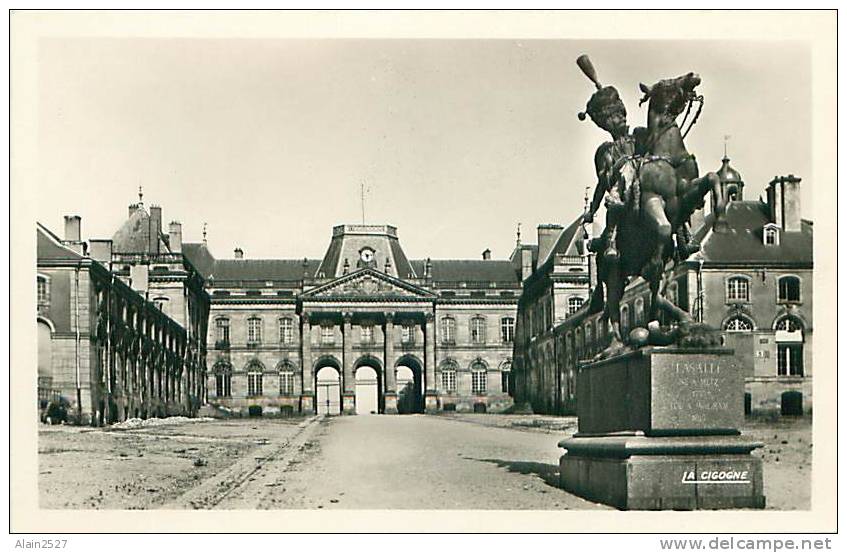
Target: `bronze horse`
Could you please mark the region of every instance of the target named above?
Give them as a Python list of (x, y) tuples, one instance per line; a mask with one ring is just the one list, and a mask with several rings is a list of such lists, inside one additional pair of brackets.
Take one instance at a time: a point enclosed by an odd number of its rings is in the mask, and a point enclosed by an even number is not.
[[(694, 88), (701, 83), (697, 75), (690, 73), (677, 78), (662, 80), (650, 87), (639, 85), (644, 95), (640, 103), (648, 101), (648, 127), (635, 129), (636, 156), (623, 162), (637, 175), (637, 193), (623, 215), (616, 238), (616, 246), (620, 255), (617, 260), (608, 260), (598, 255), (598, 281), (607, 289), (603, 318), (610, 326), (611, 343), (601, 355), (607, 356), (625, 348), (620, 328), (620, 299), (630, 277), (641, 276), (650, 284), (651, 294), (648, 322), (657, 321), (661, 310), (679, 325), (672, 331), (662, 331), (656, 323), (650, 324), (649, 342), (655, 344), (669, 344), (687, 334), (692, 320), (691, 315), (669, 301), (660, 294), (665, 266), (675, 256), (674, 234), (703, 203), (703, 199), (710, 190), (713, 194), (713, 208), (718, 218), (724, 212), (725, 204), (718, 176), (713, 172), (699, 178), (696, 160), (685, 148), (682, 132), (675, 119), (697, 98)], [(599, 286), (591, 307), (592, 312), (599, 311), (604, 287)]]

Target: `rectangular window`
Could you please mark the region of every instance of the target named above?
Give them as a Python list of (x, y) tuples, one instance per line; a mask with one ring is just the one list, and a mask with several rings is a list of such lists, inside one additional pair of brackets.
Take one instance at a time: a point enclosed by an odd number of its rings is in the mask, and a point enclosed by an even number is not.
[(487, 388), (487, 371), (483, 370), (476, 370), (472, 372), (472, 394), (482, 394), (486, 392)]
[(415, 328), (414, 324), (408, 323), (404, 323), (401, 327), (401, 342), (404, 344), (413, 344), (415, 340)]
[(279, 320), (280, 328), (280, 344), (289, 344), (293, 343), (293, 323), (292, 319), (288, 318), (283, 318)]
[(734, 301), (745, 302), (749, 301), (749, 281), (745, 278), (736, 277), (728, 279), (727, 283), (727, 301)]
[(510, 390), (509, 385), (509, 381), (510, 371), (501, 371), (501, 385), (503, 393), (508, 394)]
[(456, 374), (455, 370), (451, 369), (446, 370), (442, 371), (442, 387), (444, 391), (448, 393), (452, 393), (456, 391)]
[(255, 317), (248, 319), (248, 335), (247, 340), (249, 344), (257, 344), (261, 343), (262, 339), (262, 323), (261, 319)]
[(290, 371), (285, 371), (280, 373), (280, 395), (289, 396), (294, 394), (294, 373)]
[(512, 343), (514, 340), (514, 334), (515, 322), (514, 318), (510, 317), (504, 317), (501, 321), (501, 341), (504, 343)]
[(216, 320), (217, 337), (217, 341), (225, 343), (229, 343), (230, 335), (229, 319), (222, 318)]
[(471, 320), (471, 341), (475, 344), (484, 344), (486, 339), (485, 334), (485, 319), (480, 317), (476, 317)]
[(804, 372), (803, 365), (803, 348), (802, 344), (778, 344), (777, 366), (778, 376), (803, 376)]
[(216, 375), (216, 397), (231, 397), (231, 375), (228, 373), (220, 373)]
[(361, 342), (364, 344), (369, 344), (374, 342), (373, 334), (373, 326), (369, 325), (361, 325)]
[(321, 344), (327, 345), (331, 345), (335, 343), (334, 327), (330, 325), (321, 326)]
[(38, 277), (37, 282), (37, 298), (38, 304), (44, 304), (48, 302), (48, 290), (47, 283), (46, 279)]
[(248, 397), (254, 397), (261, 396), (263, 392), (262, 373), (248, 373)]
[(442, 342), (446, 344), (455, 344), (455, 327), (456, 321), (451, 317), (443, 317), (442, 320)]

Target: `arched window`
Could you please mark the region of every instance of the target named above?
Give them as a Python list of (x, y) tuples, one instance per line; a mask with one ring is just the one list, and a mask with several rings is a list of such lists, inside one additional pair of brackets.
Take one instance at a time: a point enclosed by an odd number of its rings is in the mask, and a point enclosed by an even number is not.
[(778, 301), (785, 303), (800, 303), (800, 279), (795, 276), (785, 276), (778, 279)]
[(505, 361), (501, 366), (501, 388), (503, 393), (508, 394), (511, 392), (509, 383), (510, 381), (511, 365), (511, 361)]
[(442, 343), (447, 344), (455, 344), (455, 336), (456, 322), (454, 318), (449, 316), (441, 318)]
[(583, 358), (583, 350), (584, 344), (583, 339), (582, 332), (581, 328), (577, 327), (575, 331), (575, 350), (577, 362), (578, 361)]
[(593, 328), (593, 324), (589, 321), (585, 326), (585, 331), (584, 335), (585, 337), (585, 341), (586, 353), (589, 354), (593, 351), (594, 343)]
[(255, 316), (248, 319), (248, 328), (247, 339), (248, 345), (257, 345), (262, 343), (262, 322), (260, 318)]
[(441, 378), (442, 390), (446, 393), (455, 393), (457, 388), (456, 379), (456, 370), (455, 365), (451, 364), (444, 365), (441, 372)]
[(777, 226), (767, 226), (764, 230), (764, 241), (765, 245), (778, 245), (779, 241), (779, 234)]
[(280, 343), (284, 345), (292, 344), (294, 340), (294, 324), (292, 319), (288, 317), (279, 318), (279, 333)]
[(230, 365), (226, 364), (217, 364), (213, 371), (215, 375), (215, 389), (216, 397), (221, 398), (226, 398), (231, 396), (231, 378), (232, 370)]
[(568, 315), (571, 315), (577, 312), (581, 307), (585, 299), (581, 297), (570, 297), (568, 300)]
[(726, 301), (734, 303), (739, 302), (749, 302), (750, 300), (749, 290), (750, 286), (750, 281), (748, 277), (740, 276), (734, 276), (726, 280)]
[(628, 334), (630, 328), (629, 309), (629, 305), (622, 305), (620, 311), (620, 329), (622, 334), (624, 335)]
[(263, 395), (263, 383), (262, 379), (263, 377), (261, 365), (253, 363), (254, 364), (249, 365), (247, 370), (248, 386), (248, 397), (257, 397)]
[(779, 331), (794, 332), (798, 331), (803, 330), (803, 325), (801, 321), (797, 318), (789, 315), (782, 318), (775, 324), (775, 329)]
[(753, 330), (754, 326), (751, 320), (746, 317), (739, 315), (735, 315), (727, 320), (724, 325), (724, 330), (731, 332), (748, 332)]
[(775, 323), (777, 348), (777, 376), (804, 376), (804, 347), (803, 324), (798, 318), (789, 315), (782, 318)]
[(484, 344), (486, 340), (485, 331), (486, 327), (484, 318), (480, 316), (476, 316), (471, 319), (470, 324), (471, 341), (475, 344)]
[(280, 396), (292, 396), (295, 392), (295, 373), (293, 367), (287, 364), (282, 366), (279, 375)]
[(501, 342), (506, 343), (511, 343), (514, 341), (515, 323), (515, 318), (508, 316), (501, 318)]
[(471, 367), (472, 393), (477, 395), (486, 393), (487, 389), (487, 370), (485, 365), (477, 360)]

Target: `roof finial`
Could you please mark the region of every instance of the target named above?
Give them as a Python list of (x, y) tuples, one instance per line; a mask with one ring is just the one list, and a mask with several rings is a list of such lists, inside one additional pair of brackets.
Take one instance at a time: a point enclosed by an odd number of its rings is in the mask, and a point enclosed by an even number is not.
[(139, 204), (140, 206), (143, 205), (143, 190), (141, 185), (139, 185), (138, 190)]
[(723, 136), (724, 142), (724, 158), (728, 160), (727, 149), (727, 143), (728, 141), (731, 137), (731, 135), (725, 135)]
[(203, 243), (206, 244), (207, 244), (207, 223), (205, 222), (204, 221), (202, 229)]
[(521, 245), (521, 223), (519, 222), (517, 223), (516, 236), (516, 245), (519, 246)]

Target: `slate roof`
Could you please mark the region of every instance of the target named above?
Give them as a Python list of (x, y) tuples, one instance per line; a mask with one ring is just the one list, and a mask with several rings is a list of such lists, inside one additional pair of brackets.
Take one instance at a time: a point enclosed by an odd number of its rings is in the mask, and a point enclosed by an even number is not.
[(706, 218), (706, 223), (694, 233), (701, 246), (701, 251), (692, 258), (702, 258), (705, 263), (727, 264), (786, 265), (813, 265), (813, 226), (810, 221), (802, 220), (800, 232), (788, 232), (780, 231), (779, 245), (765, 245), (763, 239), (763, 228), (766, 224), (771, 223), (768, 206), (761, 201), (735, 201), (728, 204), (726, 214), (727, 230), (723, 232), (713, 232), (712, 227), (715, 215), (711, 214)]
[[(507, 260), (435, 260), (431, 260), (432, 268), (432, 278), (434, 282), (476, 281), (519, 282), (519, 277), (512, 262)], [(423, 276), (426, 260), (413, 260), (411, 264), (419, 278)]]
[(85, 259), (82, 255), (78, 254), (72, 250), (61, 244), (61, 239), (40, 223), (37, 223), (37, 261), (43, 261), (68, 260), (73, 261)]
[(212, 272), (210, 276), (216, 280), (301, 280), (306, 272), (309, 276), (314, 275), (321, 261), (316, 259), (307, 260), (305, 271), (303, 259), (228, 259), (215, 261)]
[(211, 275), (216, 260), (208, 249), (207, 245), (203, 243), (182, 243), (182, 252), (189, 261), (201, 275), (205, 279)]

